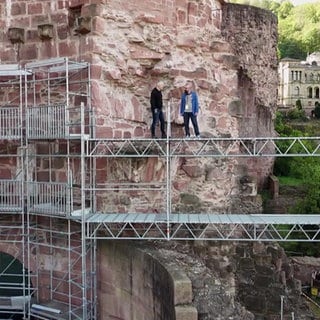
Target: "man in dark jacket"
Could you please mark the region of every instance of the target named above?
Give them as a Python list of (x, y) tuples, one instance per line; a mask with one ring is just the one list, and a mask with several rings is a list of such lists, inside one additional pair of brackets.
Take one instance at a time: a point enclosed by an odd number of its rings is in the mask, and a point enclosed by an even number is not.
[(156, 138), (155, 131), (157, 126), (160, 120), (161, 137), (166, 139), (165, 126), (163, 111), (163, 107), (162, 92), (164, 85), (162, 81), (159, 81), (154, 89), (152, 90), (150, 100), (152, 115), (153, 118), (151, 128), (151, 132), (152, 138)]

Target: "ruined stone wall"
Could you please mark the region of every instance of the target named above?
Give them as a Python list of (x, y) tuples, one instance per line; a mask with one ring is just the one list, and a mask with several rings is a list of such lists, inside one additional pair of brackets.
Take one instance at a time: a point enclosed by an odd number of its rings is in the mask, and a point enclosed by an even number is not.
[[(92, 105), (94, 110), (96, 137), (113, 138), (134, 138), (150, 137), (151, 116), (149, 102), (150, 92), (158, 80), (164, 80), (165, 113), (170, 107), (171, 137), (184, 137), (182, 119), (179, 115), (179, 98), (186, 80), (192, 80), (199, 95), (201, 110), (198, 118), (202, 137), (240, 137), (273, 136), (272, 120), (276, 101), (276, 19), (271, 13), (257, 8), (230, 4), (212, 0), (100, 0), (5, 0), (0, 3), (0, 23), (1, 63), (21, 63), (55, 57), (64, 57), (91, 62)], [(272, 168), (272, 159), (255, 160), (225, 159), (181, 159), (172, 161), (172, 200), (174, 212), (238, 212), (258, 213), (262, 205), (249, 185), (262, 184)], [(225, 314), (236, 319), (253, 319), (253, 315), (245, 310), (238, 301), (236, 280), (234, 274), (235, 267), (230, 260), (234, 245), (225, 247), (226, 254), (222, 257), (206, 246), (195, 255), (189, 257), (189, 247), (179, 254), (175, 248), (168, 250), (168, 260), (184, 267), (192, 279), (195, 295), (195, 305), (199, 312), (199, 319), (225, 319)], [(108, 305), (115, 316), (123, 317), (134, 309), (124, 309), (122, 302), (134, 301), (138, 316), (149, 310), (140, 307), (139, 295), (151, 293), (146, 299), (153, 297), (164, 299), (160, 292), (155, 292), (159, 283), (172, 284), (165, 279), (166, 271), (155, 267), (149, 260), (144, 264), (135, 257), (119, 251), (116, 259), (104, 242), (100, 248), (99, 267), (99, 297), (102, 314)], [(138, 182), (157, 183), (164, 181), (165, 163), (157, 159), (127, 159), (122, 161), (97, 160), (97, 183), (114, 182)], [(98, 193), (97, 207), (104, 212), (164, 212), (165, 194), (136, 191)], [(257, 281), (262, 292), (261, 277), (254, 278), (261, 269), (252, 258), (239, 257), (239, 267), (244, 278), (239, 280), (240, 286), (247, 281)], [(44, 285), (48, 282), (52, 258), (44, 245), (34, 269), (40, 268)], [(143, 276), (150, 286), (146, 289), (140, 281), (143, 275), (137, 275), (135, 287), (131, 282), (132, 271), (144, 270), (148, 271)], [(0, 168), (1, 178), (11, 178), (7, 170), (15, 165), (9, 158)], [(61, 256), (55, 267), (61, 276), (69, 261), (65, 256)], [(51, 171), (40, 157), (38, 163), (44, 182)], [(262, 268), (271, 287), (277, 282), (270, 281), (272, 271)], [(51, 168), (65, 172), (65, 164), (58, 162)], [(149, 266), (157, 274), (163, 272), (160, 278), (152, 279)], [(48, 291), (40, 291), (44, 299), (48, 297)], [(246, 205), (242, 198), (255, 200)], [(3, 94), (0, 98), (4, 102), (10, 96)], [(244, 305), (251, 303), (242, 295)], [(140, 267), (132, 269), (132, 260)], [(163, 316), (171, 307), (171, 299), (167, 310), (163, 310)], [(165, 258), (165, 249), (158, 252)], [(211, 250), (212, 254), (205, 255), (206, 250)], [(252, 277), (246, 277), (248, 268)], [(6, 145), (2, 150), (9, 153)], [(114, 284), (119, 280), (123, 286)]]
[[(95, 132), (97, 137), (129, 138), (150, 136), (151, 115), (149, 101), (150, 92), (158, 80), (163, 80), (165, 84), (163, 93), (166, 107), (170, 106), (171, 137), (182, 137), (184, 133), (179, 110), (179, 101), (183, 86), (187, 80), (192, 80), (199, 95), (201, 109), (198, 119), (202, 137), (273, 136), (272, 119), (276, 93), (276, 20), (272, 14), (256, 8), (226, 4), (222, 2), (205, 0), (122, 1), (118, 0), (102, 1), (22, 1), (8, 0), (1, 4), (0, 37), (3, 48), (0, 58), (3, 63), (20, 63), (60, 56), (66, 56), (76, 60), (85, 60), (91, 63), (92, 104), (95, 115)], [(235, 198), (255, 194), (240, 182), (247, 176), (251, 184), (261, 186), (272, 169), (272, 159), (242, 161), (228, 159), (218, 160), (181, 159), (173, 163), (172, 170), (174, 174), (172, 194), (175, 211), (193, 212), (197, 209), (206, 212), (229, 211)], [(129, 182), (136, 181), (157, 182), (164, 174), (164, 165), (151, 160), (137, 161), (129, 159), (129, 163), (98, 162), (96, 168), (99, 179), (117, 179), (123, 175)], [(117, 194), (113, 199), (110, 193), (99, 196), (98, 203), (101, 211), (163, 211), (163, 194), (143, 195), (143, 199), (134, 203), (129, 199), (138, 199), (137, 194)], [(108, 175), (105, 168), (117, 166), (119, 170)], [(167, 119), (170, 115), (165, 109)]]
[[(224, 5), (221, 31), (230, 45), (238, 61), (238, 92), (241, 103), (234, 108), (238, 114), (240, 125), (239, 135), (243, 137), (261, 137), (274, 136), (273, 119), (275, 114), (277, 99), (277, 94), (276, 89), (278, 84), (277, 67), (277, 18), (272, 12), (251, 6), (228, 3)], [(258, 177), (264, 177), (268, 175), (272, 166), (273, 159), (249, 160), (248, 166), (250, 173)]]

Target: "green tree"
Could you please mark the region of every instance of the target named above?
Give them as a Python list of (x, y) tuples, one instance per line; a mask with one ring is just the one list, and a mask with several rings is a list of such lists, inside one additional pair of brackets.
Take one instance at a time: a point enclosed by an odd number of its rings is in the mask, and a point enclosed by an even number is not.
[(279, 17), (277, 18), (282, 20), (285, 19), (291, 15), (292, 10), (294, 7), (292, 3), (290, 1), (286, 0), (287, 1), (282, 2), (279, 7), (278, 7), (276, 11), (272, 11)]

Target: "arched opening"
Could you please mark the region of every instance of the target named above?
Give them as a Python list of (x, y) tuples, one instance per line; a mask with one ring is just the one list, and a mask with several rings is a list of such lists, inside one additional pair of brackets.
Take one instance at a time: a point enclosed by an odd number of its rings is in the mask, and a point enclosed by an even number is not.
[(311, 87), (310, 87), (306, 90), (308, 90), (308, 98), (312, 98), (312, 95), (313, 91)]
[(294, 95), (297, 96), (301, 95), (300, 94), (300, 88), (297, 86), (296, 86), (294, 91)]
[(318, 100), (319, 96), (319, 87), (316, 87), (315, 90), (315, 98), (317, 98)]
[(0, 251), (0, 319), (23, 319), (23, 313), (26, 308), (31, 297), (31, 290), (27, 290), (28, 287), (32, 289), (32, 285), (29, 282), (29, 274), (27, 270), (19, 260), (9, 254)]

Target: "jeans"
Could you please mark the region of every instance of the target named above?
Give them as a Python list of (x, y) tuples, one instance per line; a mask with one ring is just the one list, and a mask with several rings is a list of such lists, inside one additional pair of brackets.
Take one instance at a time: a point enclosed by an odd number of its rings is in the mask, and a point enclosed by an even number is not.
[(197, 116), (195, 115), (191, 112), (184, 112), (183, 116), (184, 118), (184, 122), (185, 132), (186, 136), (190, 136), (190, 131), (189, 126), (190, 118), (193, 125), (195, 135), (198, 136), (200, 135), (199, 130), (198, 124), (197, 121)]
[(162, 139), (166, 137), (165, 128), (165, 124), (163, 112), (161, 109), (153, 109), (152, 112), (153, 119), (151, 127), (151, 131), (152, 137), (155, 137), (155, 130), (160, 120), (160, 127), (162, 135)]

